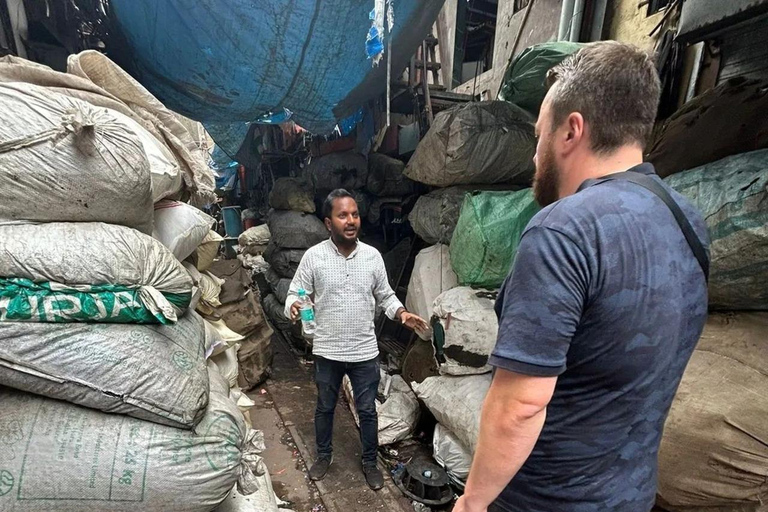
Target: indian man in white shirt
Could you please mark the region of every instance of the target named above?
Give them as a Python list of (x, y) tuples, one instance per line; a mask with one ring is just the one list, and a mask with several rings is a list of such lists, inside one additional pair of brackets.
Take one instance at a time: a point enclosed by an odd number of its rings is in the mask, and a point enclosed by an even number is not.
[(382, 309), (390, 319), (398, 321), (412, 330), (423, 331), (428, 329), (427, 323), (417, 316), (406, 311), (389, 284), (383, 259), (378, 250), (358, 240), (361, 222), (356, 202), (349, 192), (339, 188), (329, 195), (322, 206), (325, 224), (331, 235), (329, 239), (309, 249), (303, 257), (289, 290), (285, 314), (294, 321), (299, 320), (299, 289), (312, 296), (315, 307), (316, 329), (313, 341), (313, 354), (315, 358), (315, 378), (318, 391), (315, 422), (317, 457), (309, 472), (312, 481), (324, 478), (333, 460), (332, 434), (334, 414), (343, 377), (348, 375), (353, 388), (360, 425), (363, 473), (369, 486), (376, 491), (384, 486), (383, 476), (377, 467), (378, 429), (375, 401), (380, 378), (378, 345), (375, 334), (374, 318), (377, 307)]

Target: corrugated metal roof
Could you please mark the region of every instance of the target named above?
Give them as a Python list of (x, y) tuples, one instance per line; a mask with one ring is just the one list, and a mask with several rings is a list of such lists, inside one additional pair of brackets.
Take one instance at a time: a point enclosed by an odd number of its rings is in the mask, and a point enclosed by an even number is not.
[(680, 21), (677, 35), (678, 39), (685, 41), (700, 41), (718, 31), (768, 11), (768, 0), (685, 0), (682, 6)]

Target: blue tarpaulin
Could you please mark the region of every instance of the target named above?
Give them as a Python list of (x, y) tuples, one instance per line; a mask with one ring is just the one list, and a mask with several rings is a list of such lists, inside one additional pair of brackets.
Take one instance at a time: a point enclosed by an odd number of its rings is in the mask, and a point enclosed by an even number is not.
[[(372, 68), (365, 49), (365, 41), (371, 26), (369, 16), (374, 0), (110, 0), (116, 25), (125, 37), (130, 48), (128, 71), (171, 109), (207, 124), (225, 124), (255, 121), (265, 113), (287, 108), (294, 113), (293, 119), (306, 129), (319, 133), (331, 132), (339, 120), (355, 113), (368, 100), (384, 92), (386, 87), (386, 66)], [(404, 69), (415, 50), (429, 31), (444, 0), (398, 0), (396, 8), (398, 19), (392, 34), (393, 72)]]

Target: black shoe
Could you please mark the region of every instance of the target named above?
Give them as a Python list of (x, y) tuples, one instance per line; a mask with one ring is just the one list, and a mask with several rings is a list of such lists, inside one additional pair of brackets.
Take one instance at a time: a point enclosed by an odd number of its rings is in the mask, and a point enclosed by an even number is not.
[(322, 456), (317, 459), (312, 466), (309, 471), (309, 475), (311, 480), (316, 481), (322, 480), (326, 475), (330, 466), (333, 461), (333, 455), (329, 456)]
[(384, 480), (381, 472), (374, 463), (370, 465), (363, 465), (363, 472), (365, 476), (366, 481), (370, 488), (375, 491), (383, 488), (384, 484)]

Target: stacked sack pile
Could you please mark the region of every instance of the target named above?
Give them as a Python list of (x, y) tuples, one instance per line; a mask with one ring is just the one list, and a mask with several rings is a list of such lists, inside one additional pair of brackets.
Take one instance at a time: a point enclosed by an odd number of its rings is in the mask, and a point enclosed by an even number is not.
[[(659, 503), (671, 512), (687, 512), (706, 509), (734, 512), (766, 510), (768, 466), (768, 326), (768, 139), (757, 135), (766, 133), (768, 123), (763, 113), (768, 106), (765, 81), (737, 79), (724, 83), (691, 101), (661, 127), (648, 157), (670, 186), (691, 200), (704, 216), (709, 231), (711, 264), (709, 284), (710, 317), (684, 375), (666, 423), (659, 456)], [(683, 151), (683, 146), (705, 139), (711, 141), (700, 152)]]
[(0, 108), (5, 114), (0, 133), (0, 171), (4, 185), (0, 191), (0, 274), (0, 403), (2, 510), (169, 510), (209, 511), (217, 507), (236, 487), (246, 494), (265, 487), (266, 469), (258, 455), (264, 446), (257, 433), (248, 428), (224, 378), (208, 357), (226, 342), (194, 309), (199, 296), (196, 281), (179, 261), (195, 253), (203, 259), (213, 219), (186, 203), (166, 199), (191, 199), (200, 203), (210, 200), (213, 180), (206, 172), (200, 144), (179, 119), (102, 54), (87, 52), (70, 58), (70, 75), (15, 58), (0, 61)]
[(433, 439), (434, 456), (459, 486), (467, 478), (476, 441), (480, 407), (490, 385), (491, 367), (486, 363), (496, 341), (498, 326), (494, 308), (497, 291), (510, 271), (522, 233), (530, 220), (538, 211), (530, 186), (534, 171), (533, 157), (535, 153), (534, 123), (546, 90), (544, 82), (547, 70), (581, 47), (571, 43), (549, 43), (529, 48), (511, 63), (505, 78), (505, 96), (494, 102), (478, 102), (456, 107), (439, 114), (430, 130), (417, 148), (405, 171), (410, 178), (439, 188), (419, 199), (408, 217), (415, 232), (431, 246), (417, 256), (408, 289), (406, 307), (423, 317), (432, 319), (440, 375), (413, 384), (413, 389), (438, 420)]
[(306, 181), (294, 178), (279, 178), (270, 193), (269, 200), (271, 208), (267, 221), (269, 240), (263, 255), (269, 267), (264, 274), (271, 292), (263, 298), (264, 311), (274, 329), (300, 349), (305, 350), (306, 344), (301, 335), (300, 325), (291, 323), (284, 315), (284, 308), (290, 284), (307, 249), (327, 239), (329, 234), (325, 226), (315, 213), (316, 207), (311, 185)]

